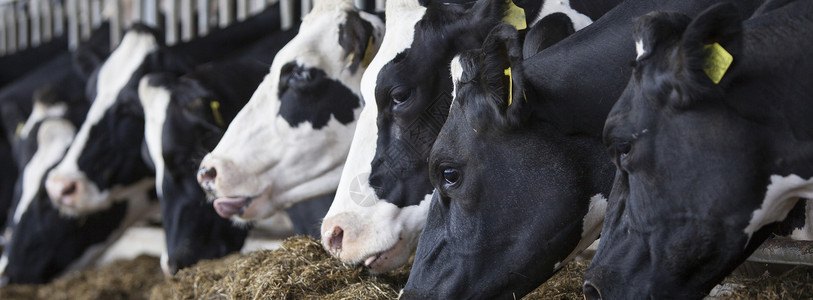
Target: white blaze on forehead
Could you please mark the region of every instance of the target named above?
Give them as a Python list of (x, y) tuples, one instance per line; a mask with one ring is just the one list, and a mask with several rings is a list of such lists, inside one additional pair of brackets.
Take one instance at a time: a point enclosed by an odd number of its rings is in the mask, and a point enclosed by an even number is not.
[(642, 39), (638, 38), (640, 39), (636, 39), (635, 44), (637, 56), (636, 55), (636, 60), (639, 60), (645, 53), (646, 55), (646, 51), (645, 51)]
[(750, 237), (757, 231), (766, 225), (775, 222), (784, 220), (789, 212), (795, 205), (799, 198), (813, 198), (813, 178), (805, 180), (794, 174), (786, 176), (772, 175), (770, 178), (771, 183), (768, 185), (765, 197), (760, 208), (754, 211), (750, 221), (744, 232)]
[(39, 122), (47, 118), (57, 117), (64, 116), (66, 113), (68, 108), (66, 103), (59, 103), (52, 105), (48, 105), (43, 103), (39, 101), (35, 101), (33, 107), (32, 111), (21, 130), (20, 135), (21, 138), (26, 138), (35, 125)]
[(456, 55), (452, 60), (450, 64), (450, 71), (453, 85), (452, 102), (453, 104), (457, 95), (458, 87), (459, 86), (463, 71), (460, 62), (460, 55)]
[(131, 31), (125, 35), (118, 47), (111, 54), (101, 67), (98, 73), (96, 88), (96, 97), (92, 103), (86, 118), (78, 132), (74, 142), (63, 160), (54, 171), (63, 172), (80, 172), (78, 166), (78, 159), (88, 140), (91, 128), (101, 120), (106, 112), (115, 102), (120, 91), (127, 83), (148, 54), (157, 49), (158, 44), (154, 36), (148, 33)]
[(163, 197), (163, 191), (162, 186), (165, 166), (162, 151), (162, 134), (170, 98), (170, 92), (164, 88), (158, 87), (154, 87), (149, 84), (150, 76), (144, 76), (139, 83), (139, 98), (143, 107), (145, 116), (145, 141), (151, 158), (155, 167), (156, 177), (156, 190), (159, 197)]
[(581, 239), (574, 250), (570, 253), (566, 259), (554, 265), (554, 270), (558, 269), (589, 247), (600, 235), (602, 228), (607, 205), (607, 199), (600, 193), (591, 197), (587, 213), (583, 219), (583, 223)]
[(50, 119), (41, 123), (37, 135), (37, 150), (22, 172), (22, 194), (14, 213), (14, 224), (18, 223), (23, 214), (35, 197), (39, 190), (46, 171), (60, 160), (71, 143), (75, 134), (75, 128), (71, 123), (63, 119)]
[(578, 31), (594, 22), (587, 16), (578, 12), (570, 6), (569, 0), (545, 0), (538, 16), (531, 26), (532, 26), (548, 15), (559, 12), (563, 13), (568, 16), (574, 26), (574, 30)]

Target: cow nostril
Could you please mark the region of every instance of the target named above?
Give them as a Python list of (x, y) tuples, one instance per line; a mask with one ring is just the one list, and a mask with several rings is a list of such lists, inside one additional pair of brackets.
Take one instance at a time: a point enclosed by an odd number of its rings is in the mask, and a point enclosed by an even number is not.
[(217, 175), (217, 171), (214, 167), (208, 168), (210, 167), (201, 167), (198, 172), (199, 180), (201, 183), (214, 181)]
[(75, 182), (70, 182), (64, 186), (61, 192), (61, 195), (62, 197), (69, 196), (73, 195), (76, 191), (77, 189), (77, 183)]
[(343, 231), (341, 227), (336, 226), (332, 231), (329, 238), (328, 243), (329, 248), (333, 252), (335, 252), (341, 249), (342, 247)]
[(587, 300), (599, 300), (601, 299), (601, 295), (598, 289), (593, 283), (589, 281), (585, 281), (583, 286), (584, 298)]

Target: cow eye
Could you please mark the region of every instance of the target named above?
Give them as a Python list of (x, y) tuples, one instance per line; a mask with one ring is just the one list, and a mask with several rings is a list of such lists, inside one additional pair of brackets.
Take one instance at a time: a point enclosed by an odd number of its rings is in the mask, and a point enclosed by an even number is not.
[(615, 150), (617, 154), (620, 158), (624, 158), (628, 155), (631, 150), (632, 147), (629, 141), (621, 141), (623, 142), (619, 142), (615, 143)]
[(444, 180), (447, 185), (453, 185), (457, 183), (460, 178), (460, 172), (456, 169), (451, 168), (447, 168), (447, 169), (442, 170), (442, 175)]
[(403, 87), (396, 87), (391, 91), (390, 96), (391, 97), (393, 102), (397, 105), (405, 102), (408, 101), (412, 93), (412, 92), (409, 88)]
[(300, 69), (291, 74), (290, 80), (291, 80), (299, 82), (306, 82), (311, 80), (312, 76), (311, 71), (305, 68), (300, 68)]

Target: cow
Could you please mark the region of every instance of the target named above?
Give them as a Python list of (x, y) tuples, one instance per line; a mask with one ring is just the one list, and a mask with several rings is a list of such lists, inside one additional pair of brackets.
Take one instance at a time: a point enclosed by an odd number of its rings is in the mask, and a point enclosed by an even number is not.
[[(66, 156), (48, 175), (45, 184), (50, 200), (64, 213), (70, 215), (83, 215), (106, 209), (136, 193), (154, 189), (154, 164), (144, 143), (145, 131), (144, 111), (138, 95), (138, 85), (144, 75), (150, 73), (163, 73), (179, 76), (189, 71), (197, 64), (234, 55), (278, 28), (279, 14), (273, 8), (246, 21), (211, 33), (204, 37), (170, 47), (164, 47), (160, 36), (150, 28), (137, 24), (128, 30), (118, 47), (110, 56), (94, 69), (88, 87), (89, 98), (95, 98), (88, 114)], [(240, 249), (246, 233), (225, 223), (207, 224), (210, 218), (192, 218), (200, 224), (167, 222), (168, 244), (167, 253), (161, 254), (164, 272), (171, 275), (180, 268), (196, 262), (200, 258), (218, 257)], [(184, 202), (179, 200), (164, 205), (168, 217), (183, 212)], [(194, 252), (189, 250), (188, 246), (195, 246)]]
[(313, 9), (302, 21), (297, 35), (275, 57), (268, 74), (245, 106), (234, 119), (215, 148), (204, 157), (197, 174), (200, 185), (208, 192), (219, 215), (241, 223), (264, 218), (300, 202), (334, 194), (348, 150), (362, 102), (359, 96), (359, 84), (362, 73), (377, 50), (383, 35), (383, 23), (377, 16), (358, 10), (350, 0), (315, 2)]
[(402, 295), (406, 299), (430, 296), (461, 295), (508, 298), (523, 295), (537, 286), (596, 239), (600, 231), (615, 168), (607, 160), (601, 136), (604, 118), (624, 88), (626, 63), (634, 58), (634, 40), (618, 32), (632, 32), (632, 18), (658, 8), (666, 8), (694, 13), (711, 4), (708, 0), (682, 3), (626, 1), (583, 29), (537, 53), (527, 53), (524, 49), (539, 49), (526, 34), (525, 45), (519, 45), (510, 30), (500, 29), (493, 33), (507, 42), (486, 44), (483, 51), (464, 54), (452, 63), (453, 77), (458, 83), (456, 94), (463, 98), (454, 101), (447, 121), (433, 147), (429, 162), (429, 175), (436, 189), (418, 247), (411, 275)]
[(24, 162), (16, 196), (18, 201), (10, 215), (10, 221), (4, 234), (7, 242), (0, 257), (0, 284), (17, 283), (42, 283), (47, 282), (64, 272), (89, 266), (114, 242), (120, 237), (125, 229), (157, 208), (154, 198), (143, 195), (126, 203), (118, 203), (107, 210), (79, 219), (64, 217), (51, 205), (43, 186), (44, 174), (63, 157), (75, 134), (76, 128), (83, 121), (89, 105), (85, 98), (81, 82), (71, 82), (83, 79), (74, 74), (73, 79), (63, 80), (54, 85), (47, 85), (37, 90), (32, 112), (22, 128), (16, 143), (20, 149), (18, 160)]
[(192, 69), (193, 65), (225, 57), (237, 49), (244, 48), (278, 27), (279, 16), (277, 10), (270, 9), (245, 21), (223, 29), (213, 31), (207, 36), (169, 47), (163, 46), (161, 36), (148, 27), (140, 24), (133, 25), (110, 56), (94, 69), (87, 86), (88, 98), (94, 99), (87, 117), (65, 157), (47, 176), (46, 189), (52, 201), (66, 214), (77, 215), (109, 207), (113, 200), (126, 198), (131, 192), (154, 187), (153, 172), (142, 157), (142, 150), (144, 126), (143, 111), (139, 102), (137, 88), (140, 78), (145, 74), (153, 72), (169, 72), (180, 75)]
[[(334, 203), (323, 221), (322, 245), (343, 262), (356, 263), (362, 262), (374, 272), (384, 272), (404, 264), (416, 247), (420, 233), (423, 228), (433, 189), (428, 176), (427, 161), (430, 148), (447, 117), (451, 100), (452, 85), (448, 66), (454, 55), (465, 50), (480, 48), (487, 34), (506, 16), (512, 17), (506, 1), (488, 0), (465, 4), (420, 3), (416, 0), (387, 1), (387, 32), (380, 52), (374, 59), (362, 80), (362, 95), (366, 101), (345, 166)], [(536, 3), (542, 6), (537, 21), (556, 11), (577, 14), (568, 6), (558, 6), (559, 2)], [(601, 7), (609, 6), (593, 1)], [(526, 23), (533, 25), (526, 15)], [(582, 29), (573, 22), (574, 29)]]
[(646, 298), (701, 298), (752, 253), (793, 209), (808, 209), (799, 198), (813, 198), (813, 133), (808, 116), (812, 112), (813, 82), (808, 71), (813, 65), (809, 50), (813, 45), (813, 3), (809, 1), (769, 1), (747, 20), (729, 4), (714, 5), (695, 17), (672, 12), (657, 12), (638, 18), (634, 33), (637, 51), (628, 85), (607, 118), (603, 135), (609, 156), (618, 169), (609, 199), (605, 223), (597, 253), (584, 276), (585, 299)]

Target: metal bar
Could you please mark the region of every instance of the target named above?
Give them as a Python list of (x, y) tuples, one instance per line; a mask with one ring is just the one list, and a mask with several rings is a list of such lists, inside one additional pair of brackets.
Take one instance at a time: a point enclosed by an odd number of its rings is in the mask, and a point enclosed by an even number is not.
[(267, 3), (263, 0), (251, 0), (249, 3), (249, 13), (251, 16), (256, 15), (263, 11), (266, 7)]
[(91, 0), (90, 5), (90, 13), (92, 28), (98, 28), (101, 24), (103, 18), (102, 15), (102, 9), (101, 0)]
[(15, 9), (12, 4), (7, 7), (5, 15), (6, 27), (7, 42), (6, 49), (8, 54), (16, 52), (17, 48), (17, 33), (15, 13)]
[(386, 0), (376, 0), (376, 11), (384, 11), (385, 9)]
[(39, 46), (42, 41), (42, 29), (41, 6), (41, 0), (30, 0), (28, 8), (28, 13), (30, 17), (30, 43), (32, 47)]
[(774, 238), (764, 242), (748, 259), (750, 261), (765, 263), (775, 263), (799, 265), (813, 266), (813, 241), (800, 241), (781, 238)]
[(7, 51), (7, 29), (5, 21), (4, 21), (6, 13), (6, 9), (7, 5), (3, 4), (0, 4), (0, 18), (4, 19), (0, 21), (0, 55), (5, 55)]
[(303, 18), (309, 13), (312, 8), (312, 4), (310, 0), (302, 0), (301, 3), (301, 18)]
[(165, 2), (164, 9), (166, 9), (164, 16), (165, 18), (165, 37), (167, 45), (175, 45), (178, 41), (178, 0), (164, 0)]
[(68, 38), (68, 45), (70, 50), (75, 50), (78, 45), (79, 37), (79, 15), (77, 7), (77, 0), (66, 0), (65, 5), (66, 5), (65, 9), (68, 25), (67, 24)]
[(142, 0), (131, 0), (130, 2), (131, 8), (130, 14), (130, 18), (129, 23), (127, 20), (122, 24), (124, 28), (130, 27), (133, 23), (137, 22), (141, 23), (143, 14), (142, 12), (143, 4)]
[(293, 0), (280, 0), (281, 29), (285, 30), (290, 29), (293, 25), (293, 19), (294, 11)]
[(54, 32), (53, 33), (54, 37), (61, 36), (65, 35), (65, 10), (63, 5), (61, 1), (52, 2), (53, 7), (53, 28)]
[(49, 5), (48, 1), (39, 1), (41, 13), (41, 36), (42, 42), (46, 42), (50, 41), (53, 37), (53, 18), (52, 9), (51, 5)]
[(84, 40), (90, 37), (90, 34), (92, 30), (91, 16), (90, 5), (90, 0), (78, 0), (79, 5), (78, 8), (79, 13), (79, 17), (80, 39)]
[(197, 0), (198, 22), (198, 35), (203, 36), (207, 35), (209, 31), (209, 0)]
[(17, 21), (18, 25), (17, 26), (18, 31), (17, 38), (17, 51), (25, 50), (28, 46), (28, 38), (29, 40), (28, 31), (28, 16), (27, 12), (26, 7), (28, 3), (20, 1), (16, 3), (16, 7)]
[(194, 28), (195, 24), (193, 14), (193, 0), (181, 0), (180, 5), (181, 31), (181, 41), (188, 41), (194, 38)]
[(219, 27), (224, 28), (231, 24), (233, 21), (233, 6), (231, 0), (218, 0), (219, 6), (218, 4), (219, 22)]
[(365, 4), (365, 0), (354, 0), (355, 4), (356, 7), (363, 10), (364, 9), (366, 9)]
[[(110, 49), (114, 49), (119, 43), (122, 36), (122, 17), (121, 8), (120, 4), (118, 0), (107, 0), (107, 4), (108, 8), (113, 12), (109, 19), (110, 33)], [(138, 2), (138, 0), (135, 0), (131, 2)]]
[(148, 26), (157, 27), (158, 23), (158, 5), (156, 0), (144, 0), (143, 7), (142, 23)]
[(247, 0), (236, 0), (236, 20), (241, 22), (245, 20), (248, 16), (248, 5)]

